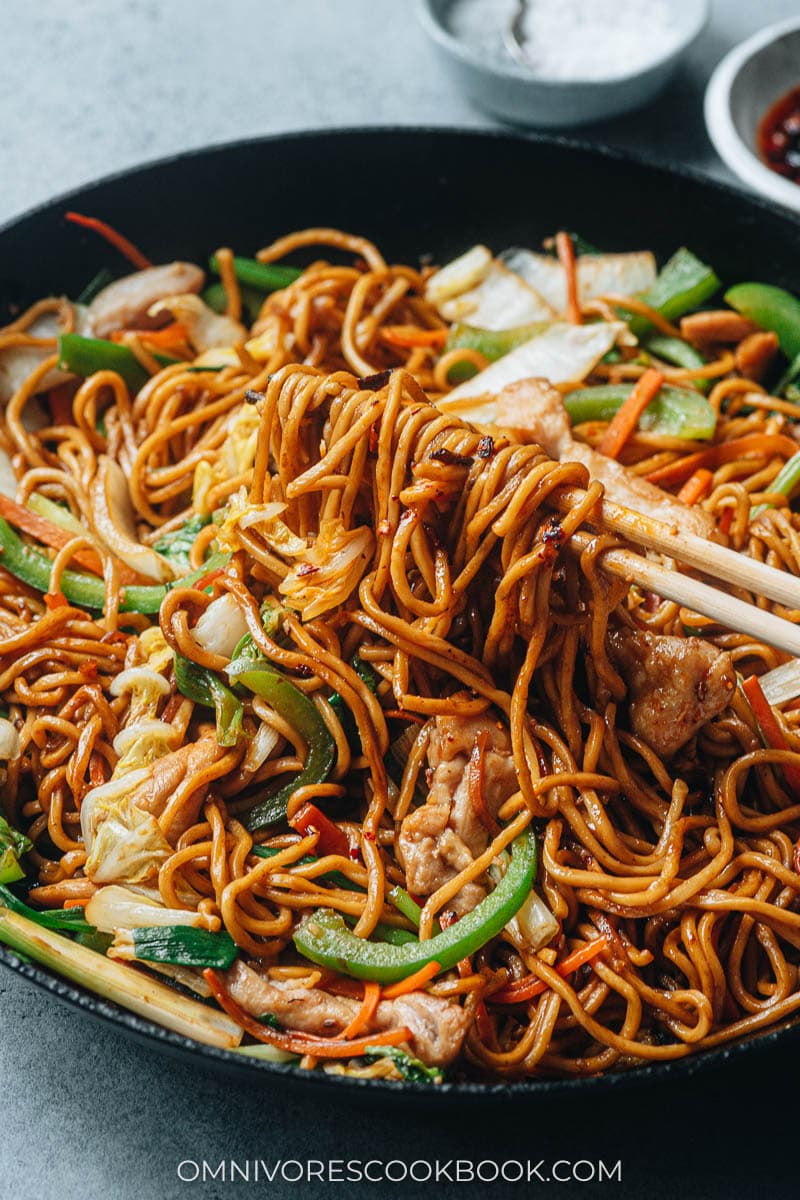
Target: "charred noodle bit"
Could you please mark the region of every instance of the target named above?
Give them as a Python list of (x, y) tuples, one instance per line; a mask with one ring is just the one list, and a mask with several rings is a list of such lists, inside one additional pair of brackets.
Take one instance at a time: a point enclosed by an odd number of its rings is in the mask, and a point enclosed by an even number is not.
[[(800, 1009), (800, 795), (797, 706), (771, 707), (758, 679), (786, 656), (604, 571), (621, 527), (695, 530), (693, 567), (710, 534), (754, 568), (732, 583), (758, 617), (800, 623), (791, 588), (800, 575), (800, 520), (791, 507), (798, 480), (800, 304), (786, 293), (752, 282), (731, 288), (724, 308), (714, 271), (683, 248), (657, 274), (652, 256), (591, 254), (574, 235), (559, 235), (558, 256), (475, 247), (438, 272), (391, 264), (364, 238), (323, 227), (290, 235), (246, 258), (218, 249), (205, 292), (201, 268), (178, 261), (94, 284), (80, 304), (45, 298), (0, 332), (0, 705), (0, 941), (78, 982), (198, 1040), (316, 1063), (339, 1058), (345, 1070), (466, 1076), (589, 1075), (646, 1060), (671, 1060), (780, 1023)], [(142, 253), (100, 222), (79, 218), (144, 267)], [(455, 385), (470, 379), (450, 406), (436, 406)]]

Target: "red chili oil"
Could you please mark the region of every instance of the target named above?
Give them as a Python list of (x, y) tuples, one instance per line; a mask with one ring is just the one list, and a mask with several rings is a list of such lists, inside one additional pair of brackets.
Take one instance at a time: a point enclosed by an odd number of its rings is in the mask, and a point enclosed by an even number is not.
[(763, 159), (772, 170), (796, 183), (800, 183), (800, 85), (790, 90), (769, 108), (760, 122), (758, 132), (758, 148)]

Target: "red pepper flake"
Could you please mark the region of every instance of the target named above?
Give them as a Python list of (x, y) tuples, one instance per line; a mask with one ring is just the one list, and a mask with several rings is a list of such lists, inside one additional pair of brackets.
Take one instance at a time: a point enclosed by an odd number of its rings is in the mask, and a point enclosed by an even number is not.
[(319, 568), (309, 563), (300, 563), (296, 570), (298, 577), (308, 577), (319, 572)]
[(557, 557), (559, 550), (565, 539), (564, 532), (558, 517), (552, 516), (539, 531), (539, 536), (544, 548), (542, 559), (545, 565), (551, 565)]
[(445, 465), (468, 467), (472, 466), (473, 460), (471, 457), (456, 453), (445, 447), (431, 452), (430, 458)]
[(48, 592), (44, 594), (44, 601), (47, 608), (51, 611), (68, 605), (69, 603), (62, 590), (55, 593)]

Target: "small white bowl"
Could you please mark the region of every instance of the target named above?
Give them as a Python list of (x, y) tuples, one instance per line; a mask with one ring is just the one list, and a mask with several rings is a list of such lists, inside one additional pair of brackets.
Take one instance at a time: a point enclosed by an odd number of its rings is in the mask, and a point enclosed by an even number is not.
[(711, 77), (705, 95), (705, 121), (710, 138), (721, 158), (736, 175), (753, 189), (795, 211), (800, 211), (800, 186), (774, 172), (758, 157), (757, 138), (759, 122), (769, 108), (789, 90), (800, 85), (800, 16), (767, 27), (733, 49), (718, 65)]
[(671, 0), (670, 12), (680, 29), (681, 39), (663, 56), (641, 69), (606, 80), (567, 81), (538, 78), (522, 65), (484, 54), (450, 31), (447, 14), (458, 0), (418, 0), (418, 18), (435, 47), (444, 66), (477, 106), (513, 123), (542, 127), (562, 127), (575, 126), (614, 116), (642, 106), (655, 97), (670, 79), (684, 53), (703, 30), (709, 15), (709, 0)]

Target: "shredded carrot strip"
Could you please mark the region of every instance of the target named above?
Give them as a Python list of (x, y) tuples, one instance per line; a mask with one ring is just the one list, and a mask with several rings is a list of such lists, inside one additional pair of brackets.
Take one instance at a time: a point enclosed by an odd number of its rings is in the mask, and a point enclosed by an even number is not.
[[(757, 676), (751, 676), (741, 685), (759, 725), (765, 742), (769, 748), (777, 750), (787, 750), (791, 749), (772, 709), (764, 694)], [(787, 784), (795, 794), (800, 795), (800, 767), (785, 763), (781, 767)]]
[(104, 221), (97, 218), (86, 216), (69, 210), (64, 216), (68, 221), (96, 232), (119, 251), (138, 269), (146, 269), (153, 265), (149, 259), (129, 240)]
[(735, 510), (731, 507), (724, 508), (724, 510), (718, 524), (720, 532), (727, 536), (730, 532), (731, 526), (732, 526), (735, 514)]
[(392, 999), (420, 989), (436, 975), (441, 971), (440, 963), (433, 960), (405, 979), (384, 989), (383, 994), (384, 999)]
[(687, 481), (678, 493), (677, 498), (688, 506), (692, 506), (704, 497), (709, 491), (713, 478), (713, 473), (706, 468), (699, 468)]
[[(55, 549), (61, 549), (76, 536), (0, 493), (0, 515), (16, 528), (30, 535), (42, 543)], [(89, 549), (78, 549), (73, 556), (73, 561), (95, 574), (103, 577), (103, 564), (98, 554)], [(125, 565), (120, 563), (119, 574), (121, 584), (128, 584), (139, 581), (140, 576)]]
[(582, 319), (578, 292), (577, 269), (574, 244), (569, 234), (563, 231), (556, 233), (555, 242), (557, 255), (565, 273), (567, 296), (567, 303), (566, 314), (569, 321), (576, 324), (580, 324)]
[(193, 587), (198, 590), (202, 590), (208, 586), (224, 573), (224, 568), (220, 567), (211, 570), (204, 576), (193, 584)]
[(724, 463), (750, 456), (764, 456), (779, 455), (787, 459), (791, 458), (797, 450), (797, 443), (784, 434), (758, 434), (745, 435), (725, 443), (720, 443), (654, 470), (646, 478), (651, 482), (667, 487), (682, 482), (702, 467), (713, 469)]
[(494, 1036), (494, 1031), (491, 1019), (485, 1002), (482, 1000), (477, 1003), (475, 1010), (475, 1021), (479, 1037), (484, 1044), (491, 1044)]
[(301, 1033), (276, 1030), (256, 1020), (243, 1010), (228, 992), (221, 978), (212, 968), (203, 971), (203, 975), (220, 1007), (249, 1034), (260, 1041), (301, 1056), (312, 1055), (321, 1058), (348, 1058), (361, 1056), (369, 1045), (397, 1045), (412, 1038), (412, 1031), (406, 1026), (354, 1040), (329, 1039)]
[(398, 325), (396, 326), (384, 326), (380, 331), (382, 339), (391, 345), (400, 348), (430, 347), (437, 348), (443, 347), (447, 339), (448, 329), (422, 329), (409, 325)]
[(85, 908), (88, 902), (87, 898), (74, 898), (65, 900), (62, 906), (63, 910), (78, 908)]
[(184, 348), (188, 338), (188, 330), (182, 322), (175, 321), (158, 330), (128, 330), (111, 332), (110, 340), (117, 342), (122, 342), (132, 334), (144, 342), (162, 349), (180, 349)]
[(400, 720), (403, 720), (420, 725), (426, 724), (426, 719), (418, 714), (410, 712), (406, 710), (394, 709), (384, 710), (384, 717)]
[(616, 459), (635, 430), (641, 415), (656, 396), (664, 382), (663, 373), (649, 367), (637, 381), (632, 391), (615, 414), (606, 431), (598, 447), (599, 452), (609, 457)]
[[(549, 984), (532, 974), (523, 979), (508, 984), (488, 998), (492, 1003), (511, 1004), (526, 1002), (549, 989)], [(561, 977), (566, 977), (608, 949), (608, 938), (602, 935), (574, 951), (556, 965), (555, 969)]]
[(381, 988), (378, 983), (369, 981), (364, 984), (364, 997), (361, 1007), (356, 1015), (340, 1036), (347, 1041), (353, 1038), (370, 1024), (374, 1016), (381, 998)]

